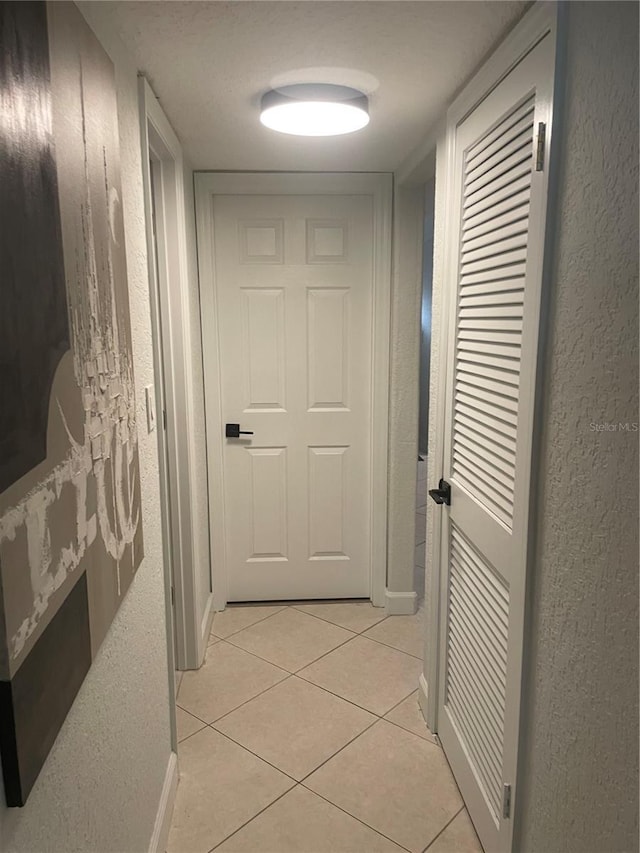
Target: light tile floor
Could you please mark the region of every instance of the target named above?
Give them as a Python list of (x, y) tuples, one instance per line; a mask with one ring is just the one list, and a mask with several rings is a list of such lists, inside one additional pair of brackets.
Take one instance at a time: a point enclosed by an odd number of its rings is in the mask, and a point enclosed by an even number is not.
[(397, 853), (483, 853), (441, 749), (425, 725), (418, 706), (416, 685), (422, 664), (422, 610), (415, 616), (384, 618), (384, 612), (364, 602), (316, 602), (279, 606), (232, 606), (215, 616), (206, 662), (198, 672), (186, 672), (177, 695), (180, 779), (167, 851), (171, 853)]

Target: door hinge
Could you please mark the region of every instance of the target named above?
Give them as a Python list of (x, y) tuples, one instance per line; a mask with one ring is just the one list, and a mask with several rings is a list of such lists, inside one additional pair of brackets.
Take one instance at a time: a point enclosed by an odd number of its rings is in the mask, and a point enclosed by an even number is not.
[(510, 818), (511, 810), (511, 784), (504, 784), (503, 791), (503, 802), (502, 815), (504, 819)]
[(543, 171), (544, 166), (545, 152), (546, 128), (545, 123), (541, 122), (538, 125), (537, 143), (536, 154), (536, 162), (535, 171)]

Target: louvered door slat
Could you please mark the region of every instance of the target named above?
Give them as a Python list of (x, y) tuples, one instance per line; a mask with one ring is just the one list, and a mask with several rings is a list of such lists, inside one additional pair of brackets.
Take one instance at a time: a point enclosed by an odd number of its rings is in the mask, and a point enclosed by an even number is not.
[(519, 154), (507, 171), (493, 178), (491, 182), (464, 196), (463, 205), (463, 222), (476, 206), (493, 199), (494, 195), (503, 193), (510, 194), (515, 190), (521, 189), (519, 182), (524, 178), (530, 181), (532, 150), (530, 149), (523, 155)]
[[(496, 224), (492, 222), (487, 224), (486, 230), (471, 234), (465, 236), (462, 244), (463, 252), (466, 253), (478, 248), (482, 248), (486, 251), (488, 247), (509, 238), (513, 238), (526, 234), (526, 219), (528, 206), (524, 206), (512, 213), (516, 216), (509, 215), (500, 218), (501, 224), (491, 227)], [(502, 249), (498, 245), (498, 250)]]
[(478, 233), (484, 233), (500, 226), (501, 217), (517, 216), (522, 207), (526, 205), (528, 216), (528, 209), (530, 194), (530, 176), (526, 175), (522, 182), (524, 186), (515, 191), (506, 193), (501, 201), (496, 198), (488, 200), (482, 208), (474, 213), (467, 211), (462, 225), (462, 234), (466, 235), (477, 229)]
[(492, 130), (487, 133), (476, 143), (470, 146), (467, 151), (466, 162), (467, 172), (475, 169), (478, 163), (482, 163), (485, 158), (494, 151), (503, 147), (503, 140), (512, 136), (523, 123), (533, 123), (533, 114), (534, 104), (533, 99), (529, 98), (518, 108)]
[[(504, 610), (494, 596), (495, 592), (489, 585), (480, 582), (481, 574), (477, 570), (476, 565), (453, 547), (452, 554), (456, 561), (460, 578), (464, 580), (464, 584), (460, 588), (460, 596), (470, 608), (472, 613), (480, 609), (490, 626), (490, 630), (504, 641), (505, 649), (508, 639), (507, 625), (508, 619), (508, 612)], [(502, 672), (506, 663), (506, 657), (499, 654), (494, 650), (489, 650), (488, 654), (481, 656), (478, 663), (481, 669), (486, 669), (488, 674), (496, 683), (496, 688), (501, 694), (502, 688)], [(469, 624), (479, 626), (481, 620), (472, 621)], [(477, 602), (481, 602), (482, 608), (475, 607)], [(483, 632), (479, 633), (481, 646)]]
[(472, 377), (479, 383), (481, 378), (485, 378), (493, 383), (492, 386), (495, 391), (504, 386), (503, 393), (508, 394), (509, 386), (512, 385), (513, 395), (517, 396), (518, 373), (514, 372), (509, 373), (502, 370), (482, 365), (476, 362), (465, 363), (463, 360), (459, 360), (457, 367), (457, 374), (464, 375), (465, 378), (470, 381)]
[(518, 232), (512, 235), (506, 233), (507, 229), (497, 232), (492, 232), (474, 241), (474, 246), (463, 244), (462, 261), (463, 265), (485, 258), (496, 256), (502, 256), (510, 250), (515, 250), (526, 247), (526, 231), (520, 226)]
[[(467, 381), (476, 382), (488, 378), (481, 372), (488, 367), (498, 369), (491, 378), (493, 395), (469, 394), (465, 384), (456, 383), (454, 390), (454, 421), (475, 428), (475, 450), (472, 457), (464, 446), (458, 447), (458, 437), (454, 428), (452, 455), (452, 469), (468, 491), (509, 527), (513, 516), (514, 477), (504, 470), (496, 477), (491, 475), (491, 467), (477, 465), (487, 447), (506, 456), (507, 471), (514, 472), (518, 418), (517, 400), (507, 410), (500, 406), (495, 394), (503, 394), (513, 401), (513, 386), (518, 384), (520, 365), (524, 302), (524, 274), (527, 256), (529, 192), (519, 192), (519, 206), (511, 211), (498, 210), (494, 220), (498, 226), (490, 229), (486, 225), (460, 241), (460, 294), (457, 313), (456, 377), (467, 376)], [(468, 150), (462, 188), (466, 204), (479, 198), (478, 194), (488, 193), (498, 207), (505, 201), (499, 194), (506, 179), (520, 173), (523, 162), (529, 162), (533, 145), (533, 102), (531, 98), (500, 124), (479, 144)], [(485, 222), (491, 223), (491, 206), (487, 206)], [(508, 305), (499, 306), (498, 299), (508, 300)], [(515, 267), (519, 269), (519, 275), (510, 275)], [(473, 302), (467, 302), (467, 296), (473, 296)]]
[(489, 702), (487, 698), (487, 679), (480, 676), (479, 667), (480, 656), (477, 651), (473, 652), (467, 647), (459, 645), (459, 637), (452, 636), (450, 650), (451, 658), (457, 665), (464, 678), (460, 680), (458, 687), (466, 690), (474, 704), (477, 716), (483, 727), (485, 743), (489, 747), (492, 757), (499, 750), (503, 735), (503, 724), (495, 707), (495, 703)]
[[(480, 199), (473, 202), (468, 201), (464, 209), (462, 221), (463, 227), (484, 217), (492, 218), (504, 209), (506, 205), (516, 197), (520, 196), (524, 191), (529, 192), (531, 185), (530, 167), (525, 164), (512, 178), (512, 182), (506, 181), (499, 187), (494, 187), (493, 192), (488, 193)], [(502, 206), (498, 207), (501, 202)]]
[(518, 278), (524, 278), (525, 272), (525, 263), (515, 263), (495, 270), (483, 271), (476, 273), (461, 271), (460, 282), (461, 287), (471, 286), (478, 284), (495, 284), (500, 285), (500, 283)]
[(506, 476), (507, 480), (505, 485), (509, 487), (514, 476), (514, 469), (512, 465), (502, 457), (502, 448), (495, 448), (489, 449), (486, 442), (483, 442), (481, 438), (460, 424), (458, 426), (459, 436), (458, 447), (461, 452), (473, 458), (482, 457), (486, 462)]
[(509, 145), (512, 151), (520, 142), (524, 144), (529, 142), (533, 125), (533, 111), (531, 109), (504, 134), (476, 158), (467, 158), (467, 172), (469, 179), (473, 180), (476, 174), (481, 174), (503, 160), (503, 149)]
[[(446, 695), (449, 710), (463, 737), (469, 756), (486, 787), (487, 798), (497, 816), (500, 808), (508, 633), (508, 593), (494, 572), (453, 524), (450, 545), (450, 592)], [(478, 606), (479, 597), (484, 606)]]
[[(470, 198), (476, 193), (491, 185), (504, 176), (510, 174), (524, 162), (530, 159), (532, 155), (532, 140), (530, 134), (524, 140), (508, 147), (509, 153), (507, 157), (500, 156), (495, 165), (485, 171), (484, 166), (477, 170), (477, 178), (470, 175), (465, 183), (465, 199)], [(504, 149), (498, 153), (503, 155)]]
[(503, 735), (503, 728), (496, 716), (495, 709), (491, 708), (487, 701), (486, 682), (479, 681), (474, 667), (475, 661), (470, 657), (467, 649), (459, 646), (457, 637), (451, 636), (450, 655), (452, 668), (457, 668), (460, 676), (456, 685), (453, 689), (457, 689), (466, 695), (468, 703), (473, 706), (475, 717), (479, 725), (478, 733), (486, 749), (486, 764), (492, 766), (498, 771), (497, 762), (490, 760), (499, 750)]
[(508, 410), (517, 412), (518, 398), (517, 388), (506, 386), (502, 383), (492, 381), (475, 373), (468, 373), (459, 369), (456, 374), (456, 386), (467, 393), (472, 394), (481, 398), (491, 400), (497, 405), (502, 406)]
[(490, 216), (483, 221), (472, 224), (465, 223), (462, 239), (463, 246), (467, 246), (470, 242), (484, 235), (506, 229), (515, 232), (522, 229), (522, 221), (527, 219), (529, 213), (528, 192), (524, 192), (516, 199), (512, 199), (508, 209), (503, 213), (490, 209)]

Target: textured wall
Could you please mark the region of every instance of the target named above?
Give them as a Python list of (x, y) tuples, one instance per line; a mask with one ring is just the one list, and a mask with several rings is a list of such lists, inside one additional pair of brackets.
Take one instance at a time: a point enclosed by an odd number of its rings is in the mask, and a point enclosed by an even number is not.
[(169, 711), (156, 436), (145, 434), (144, 386), (153, 383), (153, 371), (138, 121), (136, 68), (130, 66), (120, 44), (109, 36), (100, 12), (89, 3), (78, 5), (116, 64), (121, 147), (123, 199), (138, 422), (145, 556), (137, 574), (71, 710), (25, 808), (8, 810), (0, 806), (0, 848), (3, 852), (42, 853), (137, 853), (148, 849), (170, 751)]
[(605, 853), (638, 850), (638, 433), (592, 431), (590, 424), (638, 422), (638, 5), (630, 3), (567, 3), (569, 24), (567, 62), (565, 128), (561, 143), (557, 237), (551, 285), (551, 312), (544, 385), (545, 399), (543, 443), (538, 461), (540, 483), (537, 552), (533, 579), (530, 674), (525, 695), (527, 743), (523, 757), (521, 842), (518, 849), (530, 853)]

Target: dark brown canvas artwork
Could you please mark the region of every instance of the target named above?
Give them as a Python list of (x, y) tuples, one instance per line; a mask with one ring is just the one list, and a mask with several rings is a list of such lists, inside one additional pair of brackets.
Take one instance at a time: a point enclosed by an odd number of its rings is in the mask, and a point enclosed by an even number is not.
[(23, 806), (140, 563), (143, 552), (138, 455), (124, 235), (122, 215), (116, 94), (113, 64), (72, 2), (1, 2), (0, 7), (0, 751), (6, 801), (9, 806)]

